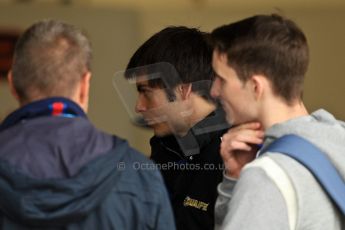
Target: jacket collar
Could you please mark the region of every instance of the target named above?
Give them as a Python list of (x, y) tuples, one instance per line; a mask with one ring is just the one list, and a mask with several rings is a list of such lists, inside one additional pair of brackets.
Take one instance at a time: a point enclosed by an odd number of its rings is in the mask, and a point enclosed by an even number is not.
[(66, 98), (60, 97), (54, 97), (45, 99), (35, 101), (19, 108), (9, 115), (8, 115), (0, 126), (0, 131), (8, 128), (14, 125), (23, 120), (36, 118), (43, 116), (52, 116), (75, 117), (80, 117), (87, 118), (85, 112), (81, 108), (81, 107), (74, 102)]

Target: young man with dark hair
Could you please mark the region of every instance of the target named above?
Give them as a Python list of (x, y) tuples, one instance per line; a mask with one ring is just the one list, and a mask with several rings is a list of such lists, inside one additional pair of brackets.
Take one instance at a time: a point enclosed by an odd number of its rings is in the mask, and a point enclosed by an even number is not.
[[(330, 229), (344, 229), (345, 221), (338, 208), (330, 199), (316, 179), (306, 167), (286, 155), (273, 152), (261, 153), (276, 139), (288, 134), (295, 134), (304, 138), (322, 150), (335, 166), (343, 179), (345, 178), (345, 146), (345, 124), (337, 120), (328, 112), (321, 110), (309, 114), (302, 101), (303, 83), (309, 60), (307, 40), (300, 28), (292, 21), (277, 15), (257, 15), (216, 29), (211, 33), (214, 44), (213, 65), (216, 76), (211, 92), (212, 96), (220, 99), (229, 121), (236, 126), (223, 136), (221, 147), (221, 154), (227, 169), (223, 181), (219, 186), (219, 196), (216, 206), (216, 229), (266, 229), (309, 229), (313, 230)], [(259, 157), (249, 164), (245, 165), (258, 155)], [(261, 151), (256, 152), (261, 146)]]
[(0, 185), (1, 229), (137, 229), (175, 229), (172, 210), (162, 178), (158, 170), (134, 170), (133, 163), (153, 164), (143, 156), (128, 146), (127, 142), (115, 136), (109, 135), (98, 130), (91, 124), (86, 115), (89, 95), (91, 52), (90, 42), (80, 30), (71, 25), (56, 20), (44, 20), (34, 24), (24, 32), (16, 45), (12, 69), (8, 78), (12, 93), (20, 103), (20, 107), (6, 118), (0, 127)]
[(211, 64), (212, 48), (207, 42), (207, 34), (193, 28), (181, 27), (168, 27), (157, 33), (145, 42), (135, 53), (130, 60), (125, 74), (128, 79), (135, 79), (139, 93), (136, 106), (136, 111), (141, 114), (149, 126), (153, 128), (154, 136), (150, 141), (152, 152), (151, 158), (159, 165), (169, 192), (175, 216), (176, 224), (178, 229), (213, 229), (214, 223), (214, 206), (217, 194), (216, 186), (222, 180), (222, 161), (219, 153), (220, 137), (228, 127), (225, 120), (223, 111), (219, 109), (209, 93), (214, 75)]

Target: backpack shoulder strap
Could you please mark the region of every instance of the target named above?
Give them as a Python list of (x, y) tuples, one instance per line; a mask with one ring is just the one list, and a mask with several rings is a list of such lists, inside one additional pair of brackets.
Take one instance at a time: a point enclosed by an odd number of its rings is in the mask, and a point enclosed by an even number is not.
[(284, 170), (273, 160), (267, 156), (263, 156), (248, 164), (245, 167), (245, 169), (254, 168), (259, 168), (265, 172), (266, 174), (278, 188), (284, 199), (287, 208), (287, 212), (289, 225), (289, 230), (295, 230), (296, 228), (298, 211), (297, 204), (297, 200), (296, 193), (291, 180)]
[(325, 154), (314, 145), (307, 140), (303, 138), (296, 135), (286, 135), (280, 138), (279, 138), (261, 152), (282, 153), (289, 156), (293, 158), (306, 167), (315, 177), (323, 188), (345, 216), (345, 183), (339, 173), (333, 165)]

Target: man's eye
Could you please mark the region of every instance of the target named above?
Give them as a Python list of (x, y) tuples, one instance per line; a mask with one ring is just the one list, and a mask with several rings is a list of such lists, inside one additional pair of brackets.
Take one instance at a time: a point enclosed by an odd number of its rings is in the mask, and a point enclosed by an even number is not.
[(148, 94), (152, 92), (152, 91), (148, 89), (144, 89), (143, 92), (143, 93)]
[(139, 93), (146, 97), (149, 97), (151, 95), (152, 91), (147, 89), (142, 89)]
[(219, 77), (220, 80), (223, 84), (225, 81), (226, 80), (222, 77)]
[(223, 78), (222, 78), (218, 75), (216, 75), (216, 80), (220, 80), (218, 81), (223, 82)]
[(137, 90), (139, 93), (147, 93), (149, 90), (146, 88), (139, 87)]

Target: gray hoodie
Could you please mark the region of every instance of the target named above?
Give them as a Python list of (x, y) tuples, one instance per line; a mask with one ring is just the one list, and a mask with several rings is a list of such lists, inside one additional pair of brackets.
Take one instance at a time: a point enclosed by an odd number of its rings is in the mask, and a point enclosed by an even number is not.
[[(267, 175), (265, 171), (259, 168), (250, 167), (243, 170), (238, 181), (232, 179), (224, 176), (223, 182), (218, 187), (219, 196), (215, 207), (216, 223), (216, 229), (231, 229), (238, 230), (242, 229), (249, 230), (253, 229), (258, 230), (288, 230), (289, 226), (286, 202), (282, 194), (275, 184)], [(276, 162), (285, 172), (291, 181), (297, 197), (297, 217), (296, 230), (345, 230), (345, 218), (330, 200), (316, 180), (306, 168), (290, 157), (280, 154), (265, 153), (265, 155)], [(343, 178), (345, 178), (345, 123), (341, 121), (336, 120), (331, 114), (324, 110), (318, 110), (310, 115), (289, 120), (289, 121), (275, 125), (266, 131), (263, 149), (275, 139), (287, 134), (295, 134), (303, 137), (307, 139), (326, 153)]]

